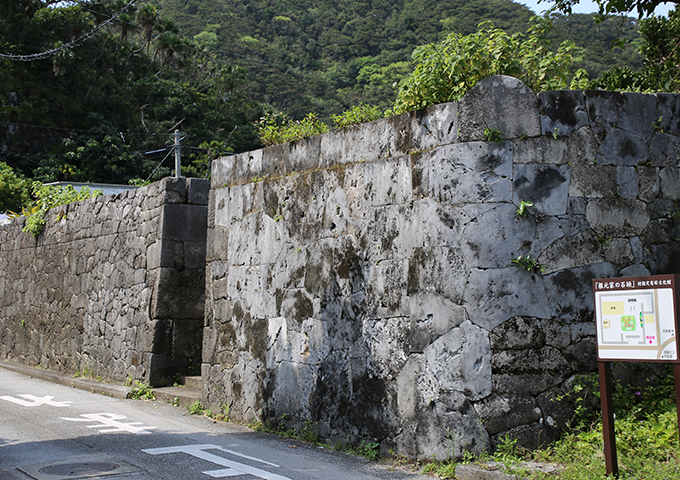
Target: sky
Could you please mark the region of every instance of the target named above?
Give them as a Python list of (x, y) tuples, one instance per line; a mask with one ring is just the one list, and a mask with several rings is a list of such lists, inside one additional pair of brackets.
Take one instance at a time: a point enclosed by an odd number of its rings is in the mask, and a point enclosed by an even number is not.
[[(539, 4), (537, 0), (513, 0), (516, 2), (527, 6), (536, 13), (540, 13), (545, 10), (549, 9), (552, 5), (552, 2), (548, 1), (543, 1)], [(574, 13), (593, 13), (599, 11), (596, 2), (585, 0), (581, 0), (579, 4), (573, 6), (572, 11)], [(673, 2), (659, 5), (655, 11), (655, 15), (664, 15), (669, 11), (673, 9), (674, 5)], [(629, 15), (634, 17), (637, 16), (637, 11), (634, 11)]]

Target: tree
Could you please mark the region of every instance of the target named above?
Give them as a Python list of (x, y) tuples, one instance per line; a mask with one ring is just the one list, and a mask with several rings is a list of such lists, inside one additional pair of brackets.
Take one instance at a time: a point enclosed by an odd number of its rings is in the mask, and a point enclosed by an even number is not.
[(29, 205), (30, 201), (30, 182), (21, 175), (14, 172), (13, 169), (3, 162), (0, 162), (0, 214), (9, 211), (20, 212), (22, 208)]
[[(639, 18), (651, 15), (656, 7), (661, 4), (669, 3), (678, 4), (680, 0), (595, 0), (599, 7), (599, 14), (626, 14), (636, 10)], [(555, 4), (553, 8), (566, 14), (571, 14), (573, 5), (580, 3), (580, 0), (539, 0), (539, 2), (544, 1)]]

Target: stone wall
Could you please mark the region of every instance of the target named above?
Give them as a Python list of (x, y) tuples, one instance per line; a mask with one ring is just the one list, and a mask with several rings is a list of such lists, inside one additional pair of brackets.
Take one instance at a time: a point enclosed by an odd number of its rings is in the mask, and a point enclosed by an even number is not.
[[(569, 389), (576, 373), (590, 371), (596, 366), (591, 278), (680, 272), (680, 168), (680, 95), (623, 94), (597, 91), (564, 91), (535, 94), (513, 77), (493, 77), (478, 84), (460, 103), (451, 103), (213, 162), (208, 225), (206, 311), (203, 350), (204, 396), (208, 407), (217, 410), (228, 403), (232, 418), (275, 422), (283, 418), (289, 427), (313, 426), (330, 442), (375, 441), (401, 455), (440, 459), (485, 450), (507, 434), (529, 446), (553, 439), (569, 419), (574, 406), (552, 400)], [(518, 269), (510, 261), (522, 255), (540, 262), (534, 270)], [(534, 203), (525, 218), (515, 214), (522, 200)], [(487, 141), (486, 130), (500, 130), (501, 142)]]
[(205, 244), (209, 182), (204, 179), (169, 179), (122, 194), (103, 196), (49, 210), (44, 232), (37, 238), (21, 231), (25, 220), (21, 218), (0, 228), (0, 358), (69, 373), (82, 372), (120, 382), (130, 377), (157, 385), (192, 365), (200, 365), (205, 275)]

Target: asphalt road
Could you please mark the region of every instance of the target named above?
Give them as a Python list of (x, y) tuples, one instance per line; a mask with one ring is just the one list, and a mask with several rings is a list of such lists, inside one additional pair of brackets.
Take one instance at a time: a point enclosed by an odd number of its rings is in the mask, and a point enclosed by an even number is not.
[(0, 480), (28, 479), (49, 480), (84, 478), (147, 480), (204, 480), (212, 478), (230, 478), (236, 480), (344, 480), (397, 479), (420, 480), (428, 478), (403, 469), (292, 440), (282, 439), (237, 425), (189, 415), (186, 410), (162, 402), (119, 399), (50, 382), (5, 369), (0, 364)]

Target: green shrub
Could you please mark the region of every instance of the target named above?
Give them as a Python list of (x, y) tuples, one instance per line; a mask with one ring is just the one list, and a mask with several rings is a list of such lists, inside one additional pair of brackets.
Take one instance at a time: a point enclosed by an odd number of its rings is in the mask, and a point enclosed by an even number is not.
[(550, 18), (534, 17), (526, 34), (509, 34), (503, 30), (495, 28), (490, 21), (479, 23), (478, 32), (465, 36), (453, 32), (441, 43), (424, 45), (415, 49), (412, 56), (415, 67), (412, 73), (401, 81), (393, 110), (398, 114), (436, 104), (459, 100), (479, 81), (490, 76), (503, 74), (518, 78), (535, 91), (562, 89), (568, 85), (569, 69), (573, 61), (572, 54), (576, 48), (572, 41), (563, 41), (555, 53), (550, 50), (548, 36), (551, 25)]
[(328, 126), (319, 120), (317, 114), (313, 113), (309, 113), (305, 118), (299, 121), (293, 121), (286, 115), (282, 113), (270, 113), (261, 118), (256, 124), (260, 138), (265, 145), (273, 145), (288, 142), (307, 137), (319, 134), (326, 133), (330, 130)]
[(35, 237), (39, 236), (42, 232), (46, 223), (45, 216), (48, 210), (55, 207), (69, 203), (99, 196), (104, 193), (100, 190), (90, 191), (88, 187), (83, 187), (78, 192), (71, 184), (64, 187), (44, 185), (36, 181), (32, 184), (33, 195), (36, 199), (35, 203), (30, 210), (24, 209), (23, 213), (27, 217), (23, 231), (29, 233)]
[(342, 128), (353, 125), (370, 122), (382, 118), (383, 114), (379, 106), (371, 106), (362, 102), (361, 104), (353, 106), (350, 109), (340, 114), (330, 116), (337, 128)]

